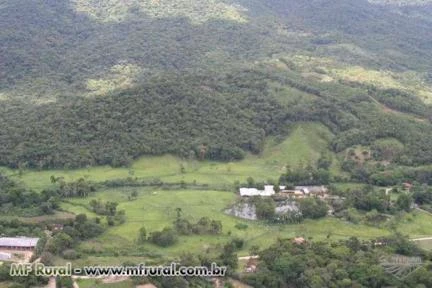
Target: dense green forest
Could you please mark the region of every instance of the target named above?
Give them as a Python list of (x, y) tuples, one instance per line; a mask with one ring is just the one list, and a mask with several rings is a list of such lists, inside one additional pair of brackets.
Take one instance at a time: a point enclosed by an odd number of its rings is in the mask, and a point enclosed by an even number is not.
[[(167, 3), (132, 1), (125, 3), (113, 0), (105, 2), (81, 0), (69, 1), (19, 1), (2, 1), (0, 8), (0, 102), (0, 165), (38, 168), (71, 167), (105, 164), (116, 166), (128, 165), (132, 159), (145, 154), (173, 153), (188, 158), (222, 160), (240, 160), (246, 152), (259, 153), (267, 136), (286, 136), (293, 123), (300, 121), (319, 121), (329, 127), (336, 136), (330, 148), (337, 153), (357, 144), (372, 145), (379, 139), (392, 137), (401, 142), (404, 148), (391, 159), (396, 163), (411, 165), (432, 163), (430, 108), (428, 103), (431, 82), (432, 36), (430, 28), (432, 6), (426, 2), (421, 5), (383, 5), (374, 1), (248, 1), (210, 1), (201, 4), (180, 0)], [(345, 78), (336, 78), (332, 66), (316, 67), (307, 72), (296, 60), (297, 55), (306, 55), (312, 67), (316, 61), (335, 61), (341, 65), (361, 65), (371, 76), (392, 75), (388, 87)]]
[[(67, 259), (78, 265), (127, 260), (129, 265), (142, 257), (158, 264), (175, 259), (184, 264), (209, 266), (214, 262), (227, 267), (229, 277), (257, 287), (431, 287), (431, 253), (418, 248), (415, 237), (431, 236), (428, 224), (432, 203), (432, 0), (423, 0), (0, 0), (0, 234), (7, 236), (36, 236), (42, 238), (32, 258), (51, 265)], [(277, 214), (287, 195), (249, 199), (255, 208), (256, 222), (228, 216), (225, 210), (239, 198), (228, 190), (245, 186), (264, 189), (264, 184), (285, 185), (290, 189), (297, 185), (326, 185), (329, 198), (322, 199), (311, 197), (297, 201), (298, 209)], [(383, 258), (393, 255), (421, 258), (422, 266), (411, 274), (398, 279), (381, 263)], [(131, 278), (136, 285), (151, 282), (161, 287), (207, 287), (213, 284), (201, 277)], [(16, 282), (13, 287), (28, 287), (45, 284), (45, 279), (34, 277), (12, 279), (6, 263), (0, 266), (0, 281)], [(237, 256), (260, 255), (249, 260), (256, 264), (256, 273), (242, 273), (244, 263)], [(58, 287), (72, 287), (73, 280), (65, 278), (57, 282)], [(412, 241), (397, 233), (405, 228)], [(297, 244), (292, 238), (300, 235), (305, 238)], [(146, 157), (134, 162), (143, 155), (165, 155), (161, 157)]]
[[(357, 144), (370, 145), (380, 138), (395, 138), (403, 144), (403, 149), (392, 159), (397, 163), (408, 165), (432, 163), (432, 148), (429, 144), (432, 136), (432, 127), (428, 120), (421, 121), (383, 111), (371, 98), (389, 94), (385, 102), (409, 113), (416, 113), (420, 118), (430, 114), (430, 108), (421, 102), (413, 100), (415, 104), (404, 108), (400, 99), (404, 94), (391, 90), (381, 91), (335, 83), (307, 82), (289, 71), (280, 71), (275, 68), (263, 66), (253, 70), (244, 70), (215, 79), (207, 75), (195, 76), (168, 76), (154, 78), (144, 84), (103, 97), (62, 99), (35, 107), (9, 104), (2, 106), (0, 116), (2, 123), (8, 123), (1, 130), (3, 145), (0, 149), (0, 164), (16, 167), (34, 167), (38, 168), (61, 167), (81, 167), (89, 165), (109, 164), (115, 166), (127, 165), (135, 158), (144, 154), (154, 154), (173, 153), (186, 158), (198, 159), (229, 160), (241, 159), (246, 151), (257, 153), (261, 152), (266, 135), (287, 135), (292, 124), (301, 121), (318, 121), (329, 127), (336, 135), (331, 147), (336, 153)], [(283, 90), (273, 87), (273, 83), (310, 94), (311, 100), (298, 99), (281, 100)]]
[[(395, 235), (381, 240), (385, 247), (375, 247), (374, 242), (362, 241), (354, 237), (344, 241), (330, 243), (322, 242), (308, 242), (298, 245), (289, 240), (281, 240), (276, 244), (260, 253), (261, 259), (257, 273), (246, 277), (246, 282), (254, 287), (365, 287), (371, 288), (376, 287), (430, 287), (431, 281), (429, 255), (425, 255), (406, 239), (400, 235)], [(426, 260), (424, 265), (411, 274), (399, 278), (391, 276), (382, 265), (378, 264), (390, 254), (395, 252), (399, 255), (421, 257)]]

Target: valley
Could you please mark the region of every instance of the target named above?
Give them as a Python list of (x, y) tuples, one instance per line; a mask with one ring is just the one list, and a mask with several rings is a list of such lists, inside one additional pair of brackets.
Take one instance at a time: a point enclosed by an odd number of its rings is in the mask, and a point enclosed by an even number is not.
[[(47, 287), (68, 288), (86, 287), (193, 288), (323, 288), (432, 287), (432, 0), (204, 0), (1, 0), (0, 11), (0, 287), (17, 288)], [(97, 280), (85, 275), (51, 278), (35, 276), (11, 277), (10, 270), (14, 262), (51, 265), (72, 263), (74, 267), (147, 264), (168, 265), (173, 262), (188, 266), (210, 267), (214, 263), (227, 269), (226, 277), (101, 277)]]

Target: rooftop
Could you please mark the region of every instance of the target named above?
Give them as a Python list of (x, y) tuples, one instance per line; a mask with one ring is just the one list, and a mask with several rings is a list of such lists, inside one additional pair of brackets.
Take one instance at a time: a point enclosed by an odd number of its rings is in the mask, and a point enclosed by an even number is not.
[[(259, 190), (256, 188), (240, 188), (240, 195), (243, 196), (271, 196), (275, 194), (274, 186), (272, 185), (265, 185), (264, 188), (264, 190)], [(285, 188), (285, 186), (280, 186), (280, 190), (286, 189)]]
[(37, 243), (39, 240), (39, 238), (18, 237), (0, 237), (0, 246), (7, 247), (35, 247)]

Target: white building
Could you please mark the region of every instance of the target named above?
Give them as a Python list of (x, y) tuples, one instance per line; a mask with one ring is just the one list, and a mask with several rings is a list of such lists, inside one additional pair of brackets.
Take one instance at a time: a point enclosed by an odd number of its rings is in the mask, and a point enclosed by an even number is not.
[[(240, 193), (241, 197), (247, 197), (260, 196), (267, 197), (271, 196), (275, 194), (274, 187), (273, 185), (265, 185), (264, 188), (264, 190), (259, 190), (255, 188), (240, 188)], [(281, 190), (285, 189), (285, 186), (280, 186), (280, 190)]]
[(20, 250), (33, 250), (36, 246), (39, 239), (39, 238), (18, 237), (0, 237), (0, 247), (1, 249)]

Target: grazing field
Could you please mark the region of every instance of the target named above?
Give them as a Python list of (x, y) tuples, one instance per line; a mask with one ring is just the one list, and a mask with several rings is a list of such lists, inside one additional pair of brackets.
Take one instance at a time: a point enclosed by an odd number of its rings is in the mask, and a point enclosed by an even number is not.
[[(87, 241), (80, 245), (80, 250), (93, 255), (75, 262), (79, 265), (85, 265), (103, 263), (116, 263), (120, 264), (128, 260), (134, 261), (155, 258), (170, 259), (175, 258), (185, 252), (200, 254), (211, 253), (212, 249), (220, 246), (234, 238), (240, 238), (245, 240), (245, 245), (239, 254), (248, 255), (251, 247), (257, 245), (262, 248), (269, 246), (278, 238), (289, 238), (297, 236), (302, 236), (309, 239), (340, 239), (354, 236), (364, 239), (369, 239), (390, 234), (389, 230), (354, 224), (330, 217), (318, 220), (307, 220), (297, 225), (269, 225), (260, 221), (250, 221), (237, 218), (227, 215), (222, 211), (237, 199), (236, 193), (217, 191), (193, 191), (189, 190), (167, 191), (156, 191), (149, 189), (138, 189), (139, 198), (130, 202), (127, 197), (132, 190), (123, 188), (124, 189), (112, 189), (97, 193), (88, 199), (75, 199), (63, 208), (76, 213), (87, 212), (89, 216), (94, 216), (93, 212), (86, 211), (84, 207), (92, 199), (99, 199), (103, 201), (115, 201), (119, 203), (118, 209), (125, 209), (127, 218), (125, 223), (111, 228), (98, 238)], [(181, 236), (178, 243), (168, 248), (161, 248), (149, 243), (137, 246), (136, 241), (139, 229), (144, 226), (148, 233), (160, 230), (171, 225), (176, 218), (176, 208), (181, 208), (183, 217), (195, 223), (201, 216), (222, 221), (224, 232), (220, 235), (201, 235)], [(234, 226), (240, 223), (248, 225), (248, 229), (240, 230)]]
[(405, 215), (398, 223), (397, 227), (398, 231), (403, 234), (408, 235), (412, 238), (416, 238), (429, 237), (432, 235), (432, 215), (425, 212), (419, 211), (415, 211)]
[[(234, 238), (240, 238), (245, 240), (245, 245), (238, 255), (248, 255), (251, 247), (256, 245), (262, 248), (269, 246), (278, 238), (290, 238), (298, 236), (316, 240), (335, 239), (342, 239), (354, 236), (363, 239), (371, 239), (391, 234), (390, 226), (374, 227), (361, 224), (355, 224), (332, 217), (328, 217), (317, 220), (306, 220), (300, 224), (280, 225), (272, 225), (259, 221), (244, 220), (225, 214), (224, 210), (237, 200), (237, 196), (234, 192), (212, 191), (180, 190), (170, 191), (156, 190), (148, 188), (119, 188), (98, 192), (85, 199), (75, 199), (63, 204), (62, 208), (74, 213), (86, 213), (91, 217), (95, 217), (94, 213), (86, 209), (90, 200), (97, 199), (104, 201), (115, 201), (119, 203), (118, 210), (126, 210), (126, 223), (109, 228), (106, 232), (99, 237), (82, 243), (79, 249), (90, 256), (77, 260), (75, 264), (84, 265), (103, 263), (115, 263), (120, 264), (128, 260), (136, 262), (143, 259), (174, 259), (186, 251), (198, 254), (212, 253), (213, 248), (217, 248)], [(136, 241), (139, 228), (145, 227), (148, 234), (171, 226), (177, 215), (177, 208), (181, 209), (182, 216), (192, 222), (196, 222), (202, 217), (208, 217), (223, 222), (223, 232), (219, 235), (199, 235), (181, 236), (177, 244), (166, 248), (161, 248), (149, 243), (137, 246)], [(421, 212), (416, 212), (402, 216), (398, 221), (397, 230), (413, 238), (431, 234), (432, 228), (432, 216)], [(138, 192), (138, 198), (132, 201), (127, 198), (134, 189)], [(248, 229), (240, 230), (235, 227), (240, 223), (248, 225)]]
[[(262, 153), (258, 155), (247, 155), (242, 161), (225, 163), (221, 162), (184, 160), (171, 155), (157, 156), (146, 156), (137, 160), (128, 168), (114, 168), (107, 166), (94, 167), (87, 169), (63, 170), (48, 170), (44, 171), (26, 170), (20, 175), (18, 171), (2, 168), (10, 175), (14, 175), (14, 178), (21, 180), (30, 187), (38, 191), (50, 186), (50, 176), (64, 177), (66, 181), (76, 180), (83, 177), (95, 182), (116, 179), (123, 179), (129, 177), (136, 177), (140, 179), (151, 179), (158, 178), (166, 182), (177, 182), (182, 181), (213, 185), (226, 184), (232, 184), (235, 180), (244, 181), (248, 177), (252, 177), (256, 180), (264, 181), (270, 179), (277, 179), (287, 165), (294, 167), (303, 164), (314, 163), (319, 157), (321, 152), (328, 151), (328, 144), (333, 136), (327, 128), (318, 123), (305, 123), (295, 126), (290, 135), (280, 143), (273, 138), (269, 138)], [(339, 173), (336, 156), (333, 159), (332, 172)], [(181, 166), (185, 168), (182, 172)]]

